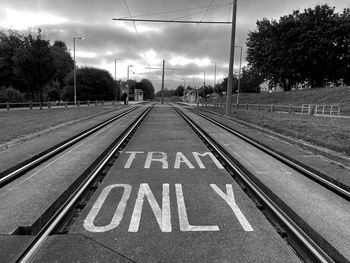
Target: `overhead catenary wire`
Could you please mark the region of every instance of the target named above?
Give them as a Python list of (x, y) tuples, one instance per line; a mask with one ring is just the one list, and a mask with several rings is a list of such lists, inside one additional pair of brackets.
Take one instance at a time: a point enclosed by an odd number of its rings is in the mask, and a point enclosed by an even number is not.
[[(198, 11), (194, 13), (192, 13), (188, 15), (183, 16), (174, 18), (171, 20), (176, 20), (174, 21), (181, 19), (195, 15), (202, 13), (202, 11)], [(223, 6), (224, 5), (216, 5), (212, 7), (211, 6), (211, 11), (215, 9), (217, 9)], [(220, 23), (218, 22), (212, 22), (215, 23)], [(231, 5), (229, 4), (224, 4), (227, 5)], [(203, 23), (203, 22), (204, 21), (200, 22)], [(208, 20), (207, 24), (209, 22)]]
[[(204, 6), (202, 6), (196, 7), (185, 8), (170, 10), (157, 12), (142, 14), (133, 16), (133, 18), (145, 17), (149, 16), (165, 14), (174, 13), (185, 11), (187, 11), (197, 9), (197, 10), (202, 9), (208, 8), (208, 5)], [(221, 7), (223, 6), (230, 5), (233, 4), (230, 2), (228, 3), (227, 3), (212, 5), (211, 9), (212, 8)], [(123, 18), (129, 18), (127, 17), (120, 17)], [(200, 13), (202, 12), (201, 10)]]
[[(150, 66), (147, 59), (146, 55), (142, 46), (139, 34), (136, 26), (136, 22), (134, 20), (133, 22), (134, 28), (135, 30), (139, 45), (141, 51), (143, 55), (145, 61), (148, 67)], [(125, 4), (127, 10), (130, 17), (131, 19), (132, 17), (132, 16), (129, 8), (126, 1), (127, 0), (123, 0)]]
[[(183, 54), (180, 58), (177, 64), (180, 64), (182, 60), (189, 48), (198, 29), (199, 24), (197, 23), (194, 30), (193, 31), (189, 41), (188, 42), (184, 50)], [(211, 1), (205, 12), (202, 17), (200, 21), (203, 21), (204, 18), (207, 14), (212, 5), (215, 0), (211, 0)]]

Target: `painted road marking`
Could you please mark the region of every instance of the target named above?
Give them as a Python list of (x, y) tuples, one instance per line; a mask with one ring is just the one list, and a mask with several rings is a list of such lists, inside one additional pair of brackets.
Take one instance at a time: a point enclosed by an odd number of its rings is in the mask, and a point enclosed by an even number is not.
[(149, 203), (158, 223), (160, 228), (162, 232), (171, 232), (172, 229), (171, 224), (170, 201), (169, 194), (169, 184), (163, 184), (162, 208), (160, 208), (148, 184), (140, 184), (137, 200), (136, 200), (128, 232), (138, 232), (144, 200), (145, 195)]
[(188, 219), (182, 188), (181, 184), (175, 184), (176, 189), (176, 193), (178, 210), (179, 220), (180, 230), (185, 232), (190, 231), (219, 231), (219, 227), (217, 226), (198, 226), (190, 225)]
[[(104, 188), (99, 197), (90, 211), (84, 222), (85, 229), (91, 232), (105, 232), (115, 228), (119, 225), (123, 217), (127, 202), (130, 196), (131, 191), (132, 187), (126, 184), (114, 184)], [(124, 191), (120, 202), (119, 203), (115, 213), (109, 225), (103, 226), (95, 226), (93, 222), (100, 210), (108, 195), (112, 189), (117, 187), (124, 188)]]
[(226, 194), (219, 188), (214, 184), (209, 185), (226, 201), (233, 211), (239, 221), (241, 225), (245, 231), (253, 231), (253, 229), (246, 218), (243, 214), (239, 207), (236, 204), (234, 195), (232, 185), (228, 184), (226, 184), (226, 188), (227, 194)]
[[(132, 186), (127, 184), (113, 184), (104, 188), (85, 219), (83, 225), (86, 230), (92, 232), (105, 232), (117, 228), (120, 224), (123, 218), (125, 209), (132, 190)], [(147, 183), (142, 183), (140, 185), (130, 221), (128, 232), (138, 232), (141, 219), (143, 206), (145, 197), (149, 203), (159, 227), (162, 232), (172, 232), (171, 213), (170, 205), (169, 184), (162, 184), (162, 209), (159, 205)], [(177, 211), (178, 211), (180, 231), (186, 232), (197, 231), (220, 231), (219, 226), (215, 225), (210, 226), (194, 225), (190, 225), (188, 217), (184, 197), (181, 184), (175, 184)], [(226, 193), (222, 191), (219, 187), (214, 184), (210, 184), (210, 186), (230, 207), (244, 230), (248, 232), (254, 231), (252, 227), (236, 203), (234, 195), (232, 184), (226, 184)], [(106, 199), (111, 192), (112, 189), (122, 189), (123, 193), (112, 218), (108, 225), (102, 226), (97, 226), (93, 223), (96, 217), (100, 218), (104, 215), (99, 214), (102, 207)]]
[[(146, 156), (144, 167), (145, 169), (149, 169), (153, 162), (160, 162), (162, 169), (168, 169), (169, 167), (168, 157), (167, 153), (161, 152), (148, 152)], [(215, 164), (219, 169), (224, 169), (224, 168), (215, 156), (210, 152), (199, 153), (197, 152), (191, 152), (197, 164), (200, 169), (204, 169), (206, 168), (201, 158), (208, 156)], [(189, 160), (182, 152), (177, 152), (174, 163), (174, 169), (178, 169), (186, 165), (189, 169), (194, 169), (195, 167)], [(145, 155), (145, 152), (141, 151), (127, 151), (124, 153), (129, 154), (129, 156), (124, 166), (125, 169), (129, 169), (132, 165), (135, 158), (136, 160), (138, 155)]]

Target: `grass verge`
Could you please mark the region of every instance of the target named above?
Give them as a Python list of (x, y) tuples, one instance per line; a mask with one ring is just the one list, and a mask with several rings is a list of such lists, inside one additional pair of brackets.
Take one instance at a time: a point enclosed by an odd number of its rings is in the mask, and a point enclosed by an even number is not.
[(12, 110), (8, 111), (4, 110), (0, 110), (0, 143), (4, 143), (13, 139), (40, 131), (48, 129), (57, 125), (76, 120), (108, 111), (111, 109), (100, 107), (82, 107), (78, 108), (62, 108), (56, 109), (34, 110), (22, 109), (24, 110)]
[[(237, 119), (251, 123), (274, 131), (278, 133), (307, 141), (314, 144), (348, 155), (350, 155), (350, 119), (323, 117), (319, 117), (304, 115), (290, 114), (273, 112), (242, 110), (234, 110), (231, 116)], [(214, 110), (221, 114), (224, 113), (222, 109), (216, 108)], [(213, 110), (211, 106), (209, 110)]]

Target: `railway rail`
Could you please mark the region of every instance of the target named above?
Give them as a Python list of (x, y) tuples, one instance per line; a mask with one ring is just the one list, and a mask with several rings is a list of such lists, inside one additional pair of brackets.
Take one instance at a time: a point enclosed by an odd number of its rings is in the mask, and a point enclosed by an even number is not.
[[(304, 228), (298, 224), (285, 208), (280, 206), (280, 202), (276, 202), (271, 194), (255, 179), (253, 174), (222, 145), (217, 139), (212, 137), (206, 128), (192, 119), (193, 114), (213, 124), (226, 133), (236, 136), (286, 165), (309, 178), (345, 200), (350, 201), (350, 193), (326, 180), (318, 174), (304, 166), (294, 162), (285, 155), (281, 155), (223, 124), (197, 111), (185, 109), (169, 104), (181, 117), (192, 129), (231, 175), (256, 204), (256, 205), (272, 223), (280, 234), (305, 262), (337, 262), (333, 255), (329, 254)], [(91, 194), (86, 192), (95, 192), (108, 171), (109, 167), (113, 166), (113, 160), (126, 145), (136, 130), (152, 109), (153, 105), (146, 108), (125, 130), (104, 153), (103, 156), (79, 185), (74, 190), (53, 215), (28, 244), (17, 256), (15, 262), (31, 262), (38, 251), (52, 234), (63, 233), (70, 228), (70, 224), (74, 224), (75, 217), (79, 217), (85, 206), (81, 207), (81, 203), (89, 201)], [(54, 156), (67, 149), (81, 140), (97, 132), (114, 121), (132, 112), (135, 109), (130, 109), (102, 124), (98, 125), (86, 132), (77, 135), (73, 139), (60, 144), (57, 148), (40, 156), (38, 160), (28, 162), (0, 179), (0, 187), (5, 186), (18, 178), (24, 173), (47, 161)], [(128, 160), (130, 166), (137, 153), (140, 154), (144, 151), (137, 150)], [(185, 163), (189, 161), (183, 156), (181, 160)], [(164, 155), (162, 159), (154, 159), (164, 163)], [(175, 185), (178, 192), (179, 184)]]
[(260, 143), (256, 140), (247, 136), (208, 116), (196, 110), (191, 109), (191, 111), (205, 119), (217, 125), (217, 126), (234, 135), (264, 152), (270, 155), (276, 159), (287, 165), (293, 169), (301, 173), (307, 177), (313, 180), (333, 192), (347, 200), (350, 201), (350, 192), (346, 189), (327, 179), (325, 179), (327, 176), (307, 166), (280, 152), (278, 152)]
[[(120, 137), (119, 136), (104, 154), (98, 164), (93, 169), (75, 189), (66, 201), (58, 208), (56, 212), (39, 232), (35, 236), (32, 241), (27, 245), (23, 251), (19, 253), (15, 261), (16, 262), (29, 262), (37, 250), (45, 241), (45, 240), (52, 231), (56, 230), (59, 225), (66, 216), (68, 216), (72, 209), (76, 204), (79, 199), (94, 181), (104, 168), (116, 154), (118, 150), (122, 147), (137, 128), (151, 109), (153, 107), (151, 106), (145, 109), (130, 126), (127, 127)], [(83, 139), (93, 134), (122, 117), (127, 115), (136, 109), (132, 108), (86, 131), (63, 143), (36, 159), (27, 164), (18, 168), (17, 169), (1, 179), (2, 186), (7, 184), (12, 181), (25, 172), (36, 167), (40, 164), (47, 161), (55, 156), (59, 153), (71, 147)]]
[(6, 185), (30, 170), (33, 169), (42, 163), (57, 155), (61, 152), (76, 144), (85, 138), (95, 133), (105, 127), (109, 124), (134, 111), (137, 108), (131, 108), (121, 113), (116, 116), (109, 119), (85, 131), (84, 131), (77, 135), (53, 147), (42, 153), (36, 155), (30, 159), (22, 162), (14, 167), (8, 170), (1, 173), (0, 178), (0, 188)]
[[(257, 200), (258, 205), (264, 204), (264, 213), (278, 228), (282, 228), (283, 230), (278, 229), (300, 256), (307, 262), (337, 262), (322, 248), (313, 239), (307, 232), (292, 219), (284, 209), (280, 207), (268, 193), (254, 180), (254, 176), (221, 145), (206, 132), (203, 128), (188, 117), (185, 112), (177, 107), (174, 108), (201, 138), (215, 154), (220, 161), (224, 163), (225, 167), (231, 171), (234, 178), (237, 180), (253, 199)], [(190, 111), (214, 124), (228, 132), (270, 155), (274, 158), (289, 166), (291, 169), (295, 170), (318, 183), (336, 194), (349, 201), (350, 199), (350, 192), (323, 178), (320, 174), (288, 157), (288, 156), (274, 151), (261, 144), (257, 141), (203, 114), (197, 110), (191, 109), (187, 109)]]

